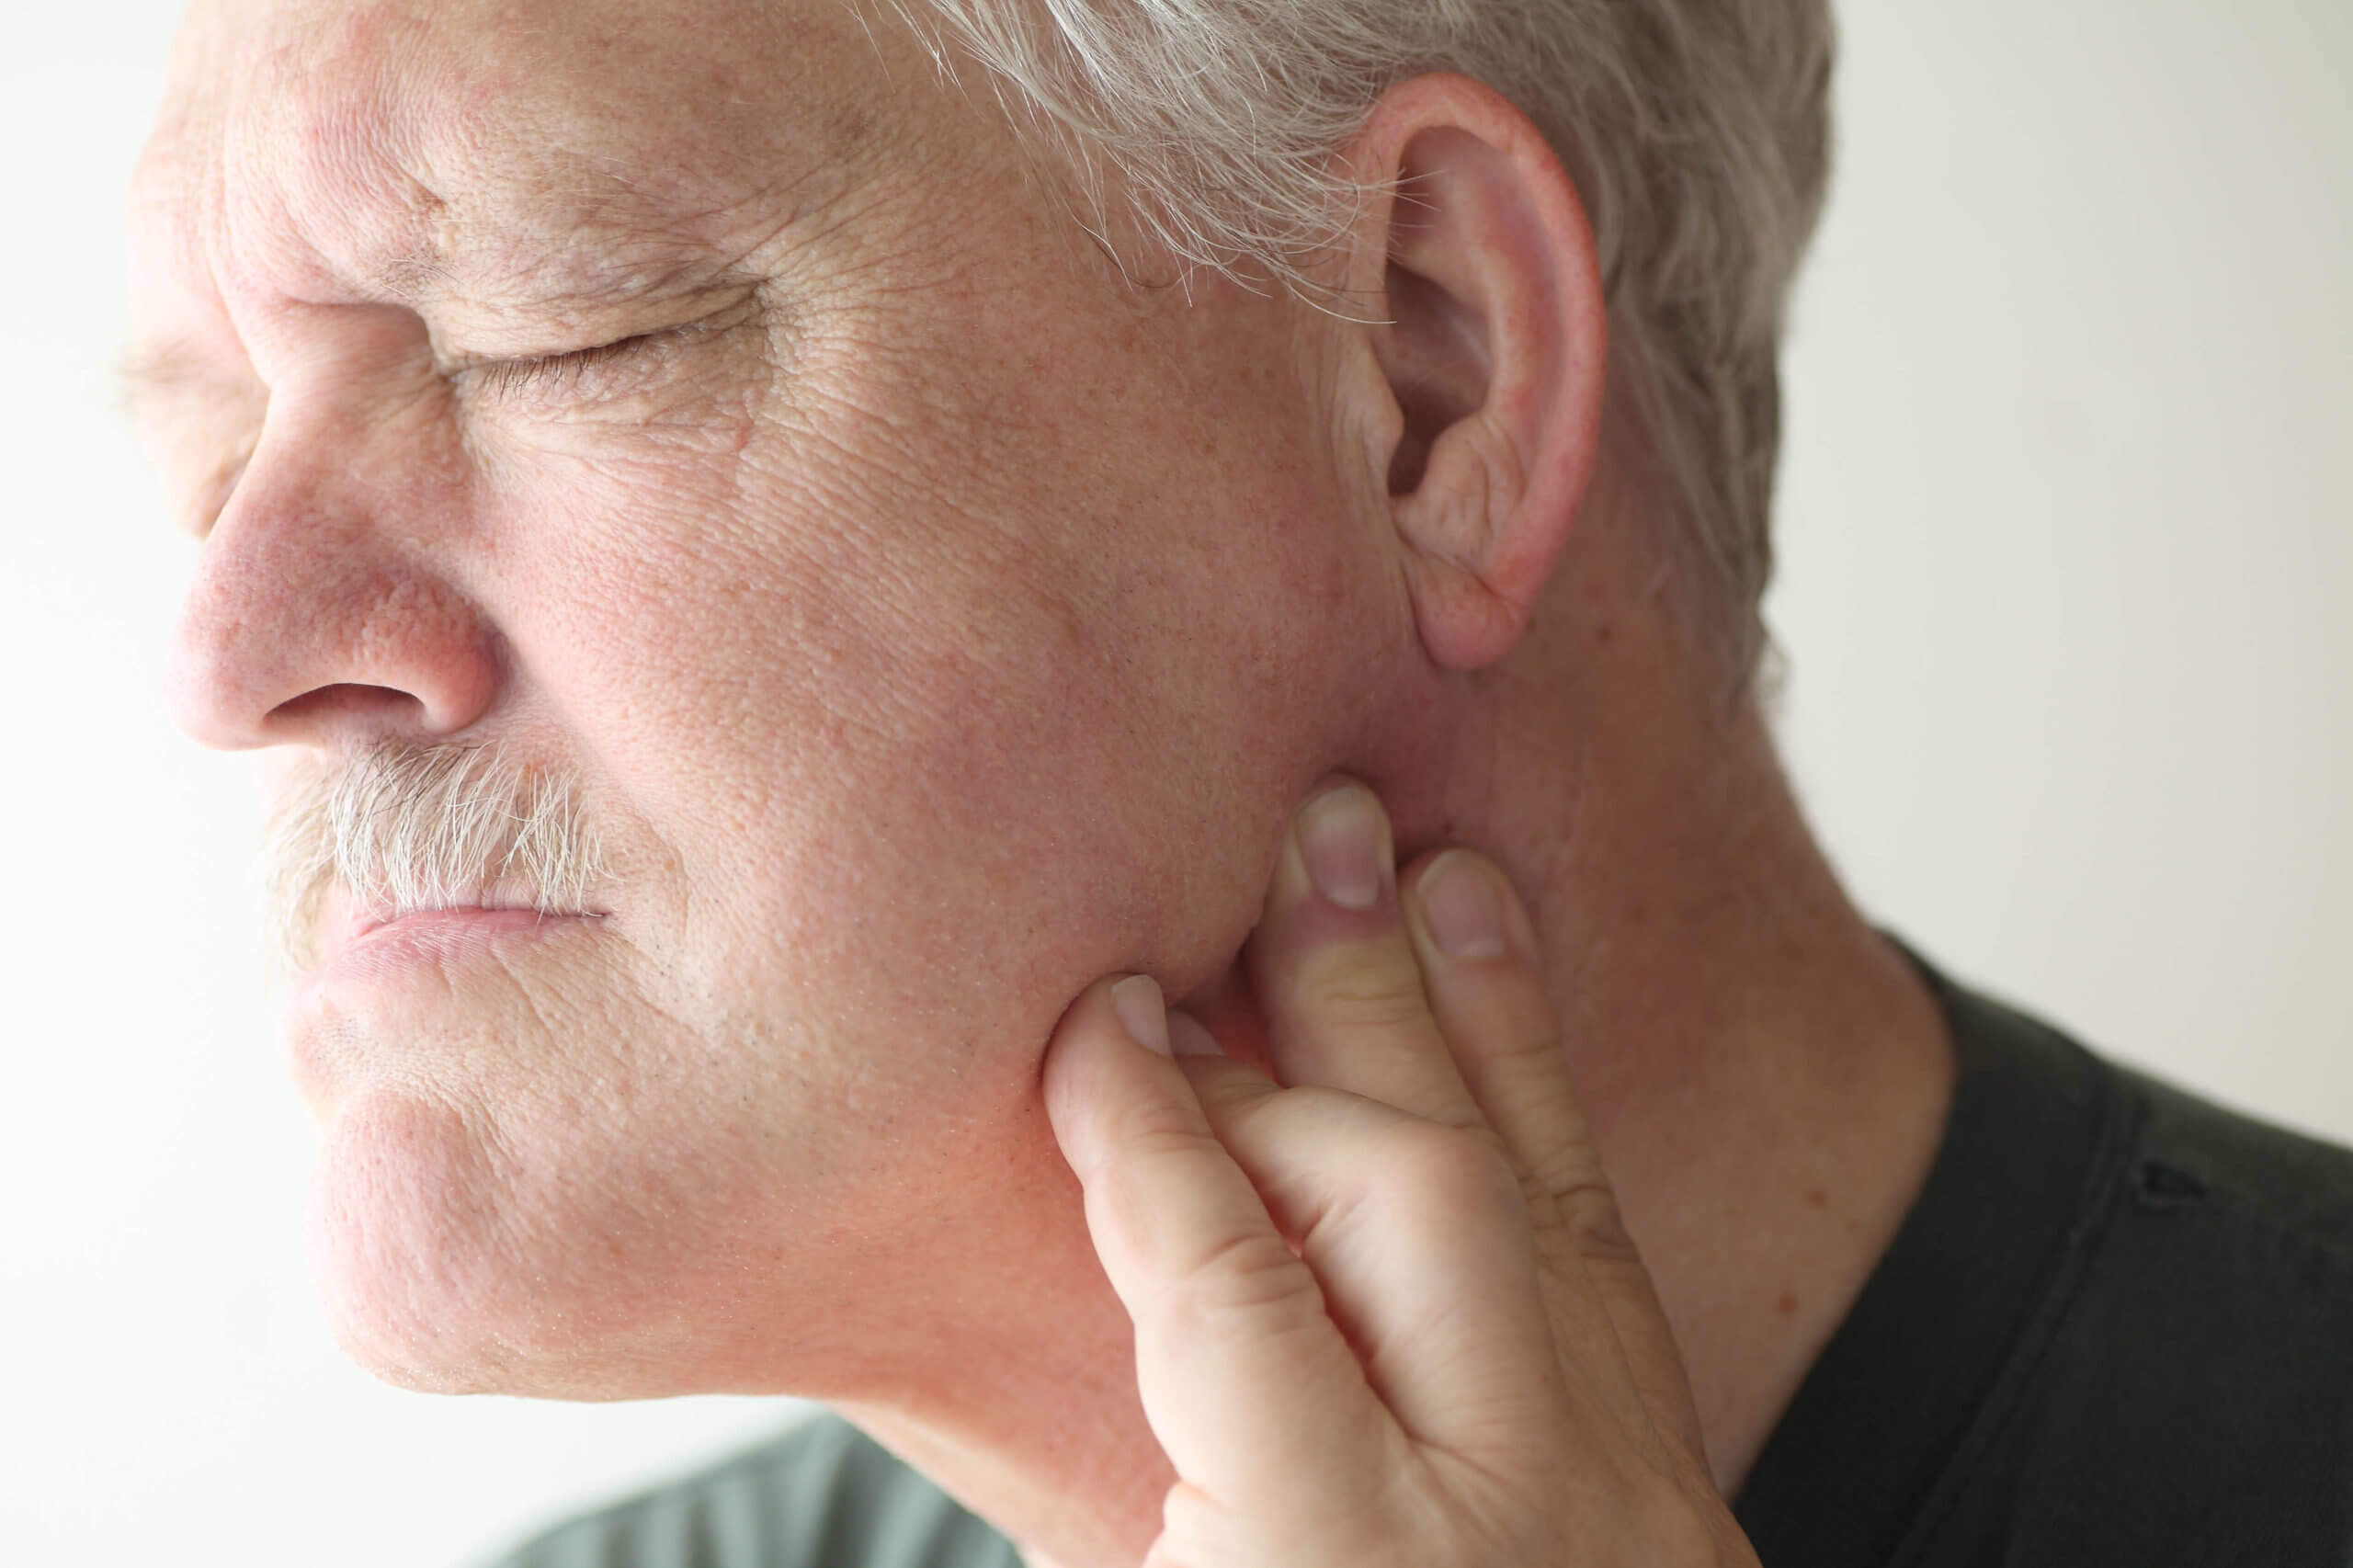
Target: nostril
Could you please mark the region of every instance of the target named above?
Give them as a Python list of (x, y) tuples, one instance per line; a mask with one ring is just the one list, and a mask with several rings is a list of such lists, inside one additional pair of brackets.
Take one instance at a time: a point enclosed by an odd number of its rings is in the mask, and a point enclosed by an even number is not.
[(390, 687), (353, 683), (336, 683), (318, 687), (278, 704), (265, 718), (264, 728), (274, 740), (304, 740), (330, 728), (365, 728), (384, 733), (422, 733), (428, 725), (426, 704), (415, 695)]

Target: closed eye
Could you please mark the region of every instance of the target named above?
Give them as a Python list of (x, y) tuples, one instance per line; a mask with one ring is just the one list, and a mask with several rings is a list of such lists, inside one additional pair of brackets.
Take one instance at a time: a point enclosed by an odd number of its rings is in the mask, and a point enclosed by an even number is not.
[(497, 361), (476, 368), (482, 390), (492, 396), (504, 397), (528, 392), (541, 393), (579, 392), (601, 369), (620, 358), (699, 328), (692, 326), (636, 335), (603, 345), (555, 354)]
[(470, 388), (486, 398), (534, 398), (554, 403), (563, 400), (600, 400), (647, 388), (671, 369), (678, 353), (700, 339), (715, 339), (760, 320), (760, 300), (748, 290), (711, 314), (584, 348), (475, 363), (459, 372)]

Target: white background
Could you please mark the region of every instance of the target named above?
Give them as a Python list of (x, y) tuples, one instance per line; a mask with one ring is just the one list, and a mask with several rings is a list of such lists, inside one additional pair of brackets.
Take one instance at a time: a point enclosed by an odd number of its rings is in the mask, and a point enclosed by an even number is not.
[[(2353, 1081), (2341, 1000), (2352, 933), (2353, 526), (2353, 8), (2337, 0), (1851, 0), (1843, 69), (1843, 170), (1795, 325), (1776, 628), (1790, 662), (1783, 725), (1802, 791), (1866, 905), (1958, 972), (2026, 999), (2115, 1052), (2269, 1116), (2353, 1141)], [(311, 1301), (297, 1233), (310, 1134), (279, 1074), (245, 871), (255, 806), (244, 762), (204, 756), (169, 731), (155, 694), (160, 642), (188, 557), (110, 403), (105, 369), (120, 344), (119, 191), (153, 104), (173, 0), (54, 6), (11, 0), (0, 28), (0, 671), (6, 671), (0, 999), (0, 1554), (23, 1564), (218, 1563), (418, 1568), (465, 1562), (552, 1511), (712, 1452), (786, 1418), (779, 1404), (713, 1400), (596, 1409), (432, 1398), (381, 1389), (338, 1360)]]

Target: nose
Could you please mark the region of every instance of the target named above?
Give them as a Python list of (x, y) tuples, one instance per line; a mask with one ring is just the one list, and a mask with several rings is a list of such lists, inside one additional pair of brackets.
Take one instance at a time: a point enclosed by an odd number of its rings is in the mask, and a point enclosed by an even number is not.
[(342, 751), (380, 739), (433, 740), (455, 734), (484, 715), (498, 692), (498, 642), (491, 624), (453, 577), (452, 548), (463, 536), (464, 486), (426, 450), (396, 444), (421, 441), (420, 432), (355, 422), (347, 429), (267, 427), (229, 502), (207, 536), (174, 643), (169, 687), (180, 725), (205, 745), (235, 751), (290, 743)]

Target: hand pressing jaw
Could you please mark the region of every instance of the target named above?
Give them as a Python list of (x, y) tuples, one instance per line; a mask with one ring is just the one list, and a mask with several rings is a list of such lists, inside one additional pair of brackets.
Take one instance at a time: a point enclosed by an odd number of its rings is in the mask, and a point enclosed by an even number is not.
[(1556, 1019), (1535, 966), (1533, 929), (1502, 872), (1472, 851), (1448, 848), (1397, 870), (1385, 813), (1365, 787), (1342, 781), (1316, 795), (1293, 820), (1247, 958), (1274, 1076), (1224, 1054), (1200, 1021), (1167, 1009), (1149, 976), (1106, 977), (1062, 1019), (1044, 1062), (1046, 1101), (1061, 1147), (1084, 1187), (1088, 1228), (1107, 1274), (1134, 1323), (1139, 1391), (1154, 1433), (1177, 1472), (1146, 1568), (1382, 1568), (1754, 1564), (1756, 1560), (1711, 1480), (1683, 1367), (1571, 1089)]

